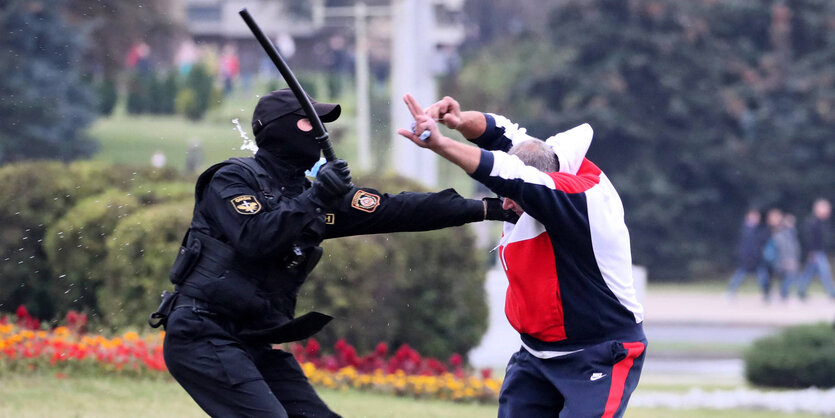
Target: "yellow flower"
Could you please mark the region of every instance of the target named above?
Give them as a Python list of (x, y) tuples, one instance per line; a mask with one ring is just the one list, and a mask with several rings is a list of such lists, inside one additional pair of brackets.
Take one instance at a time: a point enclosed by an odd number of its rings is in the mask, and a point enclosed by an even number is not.
[(125, 341), (130, 342), (134, 342), (139, 340), (140, 339), (138, 333), (137, 333), (133, 331), (130, 331), (125, 333), (123, 337)]
[(69, 335), (70, 331), (67, 327), (63, 326), (58, 326), (60, 327), (55, 328), (53, 332), (56, 336), (60, 336), (65, 337)]
[(306, 362), (301, 365), (304, 373), (308, 378), (310, 378), (316, 370), (316, 368), (314, 364), (310, 362)]

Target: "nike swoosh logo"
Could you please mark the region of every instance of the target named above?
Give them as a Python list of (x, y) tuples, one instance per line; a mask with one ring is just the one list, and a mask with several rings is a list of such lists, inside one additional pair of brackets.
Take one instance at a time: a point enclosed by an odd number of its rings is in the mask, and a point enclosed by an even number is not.
[(596, 381), (605, 377), (606, 377), (606, 374), (600, 373), (595, 373), (590, 377), (590, 381)]

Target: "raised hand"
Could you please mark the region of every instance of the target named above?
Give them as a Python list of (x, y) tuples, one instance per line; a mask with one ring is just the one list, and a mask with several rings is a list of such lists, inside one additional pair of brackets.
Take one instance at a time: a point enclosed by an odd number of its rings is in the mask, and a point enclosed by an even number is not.
[(424, 110), (424, 111), (429, 117), (442, 123), (449, 128), (453, 129), (457, 129), (462, 122), (462, 119), (460, 105), (456, 100), (449, 96), (445, 96), (444, 98)]
[[(415, 121), (413, 130), (399, 129), (397, 133), (407, 138), (417, 145), (423, 148), (434, 148), (440, 145), (444, 139), (449, 139), (440, 135), (437, 124), (434, 119), (427, 115), (420, 106), (416, 99), (410, 94), (405, 94), (404, 100)], [(421, 139), (420, 134), (427, 130), (431, 133), (429, 137), (425, 139)]]

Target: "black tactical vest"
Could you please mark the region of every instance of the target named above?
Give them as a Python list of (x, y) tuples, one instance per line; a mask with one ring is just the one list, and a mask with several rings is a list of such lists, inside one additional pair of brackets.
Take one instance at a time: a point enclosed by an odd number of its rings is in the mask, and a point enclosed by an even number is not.
[(234, 164), (244, 167), (252, 175), (251, 186), (257, 185), (258, 198), (263, 204), (263, 211), (276, 210), (281, 196), (275, 192), (279, 188), (263, 167), (253, 158), (234, 158), (216, 164), (201, 174), (197, 181), (193, 219), (171, 272), (170, 278), (180, 293), (206, 302), (212, 312), (235, 322), (243, 330), (238, 333), (242, 338), (277, 343), (307, 338), (322, 328), (332, 318), (314, 311), (294, 320), (294, 313), (299, 290), (307, 276), (321, 258), (322, 250), (318, 245), (321, 240), (321, 233), (299, 238), (285, 255), (268, 260), (248, 258), (236, 252), (231, 246), (212, 236), (209, 224), (198, 208), (204, 192), (215, 173), (221, 168), (229, 164)]

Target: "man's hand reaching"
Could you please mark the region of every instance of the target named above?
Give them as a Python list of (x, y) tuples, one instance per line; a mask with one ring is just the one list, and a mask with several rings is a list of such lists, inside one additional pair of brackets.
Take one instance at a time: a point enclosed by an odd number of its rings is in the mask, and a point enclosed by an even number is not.
[(450, 129), (458, 129), (462, 122), (462, 117), (459, 103), (456, 100), (449, 96), (445, 96), (444, 98), (432, 105), (426, 108), (424, 111), (427, 116), (442, 123)]
[(461, 133), (464, 137), (471, 141), (481, 136), (485, 131), (487, 126), (485, 117), (483, 113), (476, 111), (462, 111), (459, 103), (451, 97), (447, 96), (432, 105), (426, 108), (424, 112), (430, 117), (442, 123), (450, 129), (454, 129)]

